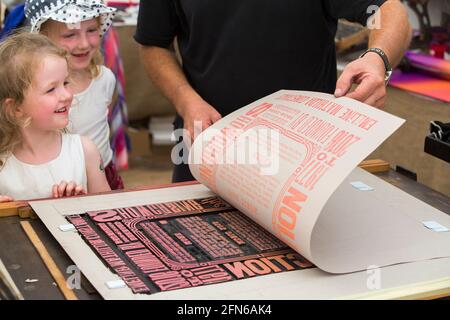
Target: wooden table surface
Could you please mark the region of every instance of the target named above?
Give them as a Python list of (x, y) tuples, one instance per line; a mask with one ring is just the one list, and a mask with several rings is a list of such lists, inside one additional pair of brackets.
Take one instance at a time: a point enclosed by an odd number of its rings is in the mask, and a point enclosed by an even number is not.
[[(5, 265), (18, 288), (21, 292), (25, 299), (65, 299), (54, 283), (54, 281), (32, 244), (25, 234), (20, 225), (20, 219), (17, 215), (12, 217), (0, 218), (0, 257)], [(450, 215), (450, 198), (410, 179), (392, 170), (388, 172), (376, 174), (381, 178), (419, 199), (444, 212)], [(70, 271), (70, 267), (74, 265), (67, 255), (40, 220), (33, 218), (30, 222), (66, 279), (73, 275)], [(101, 297), (89, 283), (86, 279), (82, 278), (80, 289), (73, 289), (79, 299), (101, 299)], [(27, 279), (32, 280), (36, 279), (39, 281), (33, 282), (27, 282)]]

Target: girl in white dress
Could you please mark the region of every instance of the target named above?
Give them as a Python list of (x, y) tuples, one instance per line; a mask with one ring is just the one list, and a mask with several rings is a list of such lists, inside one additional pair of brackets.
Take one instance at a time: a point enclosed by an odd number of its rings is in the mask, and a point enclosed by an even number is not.
[(0, 44), (0, 116), (0, 202), (41, 198), (70, 196), (91, 192), (100, 192), (110, 190), (101, 162), (101, 157), (94, 143), (86, 137), (62, 132), (68, 124), (68, 116), (74, 95), (68, 89), (68, 68), (65, 51), (57, 47), (47, 38), (40, 35), (24, 33), (9, 37)]

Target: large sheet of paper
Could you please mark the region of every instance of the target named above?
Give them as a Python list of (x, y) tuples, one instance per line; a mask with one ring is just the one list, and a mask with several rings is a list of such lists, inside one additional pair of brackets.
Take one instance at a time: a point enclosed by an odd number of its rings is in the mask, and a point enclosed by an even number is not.
[[(348, 98), (336, 98), (331, 95), (310, 92), (281, 90), (234, 112), (215, 124), (196, 138), (190, 153), (190, 168), (195, 178), (304, 256), (323, 270), (334, 273), (352, 272), (366, 269), (371, 264), (374, 252), (378, 255), (376, 261), (381, 266), (439, 256), (443, 255), (427, 248), (434, 245), (430, 241), (420, 250), (411, 250), (404, 254), (405, 243), (397, 238), (403, 233), (412, 233), (415, 229), (408, 225), (405, 216), (394, 217), (394, 212), (389, 222), (382, 219), (381, 215), (368, 217), (364, 220), (358, 204), (364, 197), (357, 194), (350, 197), (340, 197), (328, 211), (349, 212), (345, 225), (340, 218), (321, 211), (332, 194), (350, 172), (371, 152), (397, 129), (405, 121), (395, 116)], [(379, 226), (388, 222), (396, 232), (381, 236)], [(377, 236), (369, 237), (367, 233), (357, 236), (359, 230), (372, 230)], [(433, 235), (427, 237), (436, 237), (446, 242), (449, 238), (445, 235)], [(342, 232), (349, 235), (340, 242), (336, 235)], [(383, 207), (384, 212), (390, 213), (393, 208)], [(320, 219), (330, 223), (317, 223)], [(450, 254), (450, 249), (443, 254)], [(391, 254), (384, 254), (387, 249)]]
[[(441, 232), (450, 225), (450, 217), (360, 169), (354, 167), (402, 124), (401, 119), (352, 100), (318, 93), (283, 90), (253, 103), (222, 119), (197, 138), (190, 152), (190, 167), (195, 177), (204, 184), (135, 192), (31, 202), (31, 206), (76, 264), (105, 299), (224, 298), (250, 299), (267, 298), (336, 298), (370, 291), (368, 270), (381, 270), (383, 276), (381, 289), (450, 277), (450, 232)], [(127, 287), (112, 289), (106, 284), (121, 278)], [(74, 231), (65, 232), (61, 228), (70, 222), (76, 227)]]
[[(331, 274), (316, 268), (310, 268), (285, 272), (276, 271), (262, 275), (255, 274), (258, 270), (261, 274), (263, 269), (252, 261), (247, 265), (256, 271), (253, 275), (240, 280), (223, 282), (150, 294), (133, 292), (133, 286), (112, 289), (108, 287), (108, 283), (122, 279), (104, 259), (99, 258), (98, 254), (83, 237), (82, 232), (70, 231), (63, 231), (60, 227), (67, 224), (69, 219), (86, 212), (100, 210), (115, 210), (120, 213), (120, 208), (212, 197), (214, 194), (201, 184), (163, 189), (128, 192), (116, 194), (39, 201), (31, 202), (32, 206), (48, 229), (81, 271), (105, 299), (327, 299), (340, 298), (362, 294), (373, 294), (385, 290), (397, 290), (396, 296), (401, 297), (406, 290), (394, 288), (406, 286), (422, 289), (424, 282), (428, 291), (431, 283), (438, 285), (450, 278), (450, 258), (436, 259), (372, 269), (354, 273), (340, 274)], [(409, 216), (414, 220), (435, 219), (437, 210), (423, 203), (415, 210), (417, 200), (394, 187), (383, 192), (384, 181), (370, 175), (371, 180), (366, 181), (376, 188), (375, 193), (367, 193), (372, 196), (379, 191), (384, 195), (390, 196), (391, 200), (400, 202), (399, 206), (410, 208)], [(357, 172), (352, 172), (349, 177), (349, 181), (356, 179), (366, 179)]]

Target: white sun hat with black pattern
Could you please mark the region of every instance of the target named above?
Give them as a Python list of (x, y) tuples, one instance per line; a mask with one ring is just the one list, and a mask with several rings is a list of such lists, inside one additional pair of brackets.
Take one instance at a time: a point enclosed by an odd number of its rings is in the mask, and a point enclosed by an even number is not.
[(25, 14), (29, 21), (31, 26), (31, 33), (37, 33), (40, 31), (41, 25), (49, 19), (69, 24), (76, 24), (100, 16), (100, 34), (103, 35), (111, 25), (115, 10), (117, 9), (106, 6), (101, 0), (26, 0), (25, 7)]

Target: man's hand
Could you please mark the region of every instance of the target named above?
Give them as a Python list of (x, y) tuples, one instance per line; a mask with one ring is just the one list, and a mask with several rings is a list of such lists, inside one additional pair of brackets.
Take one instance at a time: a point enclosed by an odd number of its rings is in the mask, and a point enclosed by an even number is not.
[(14, 201), (13, 198), (9, 197), (10, 196), (0, 195), (0, 203), (9, 202)]
[[(203, 100), (199, 99), (183, 108), (183, 112), (181, 115), (184, 121), (184, 128), (189, 135), (188, 137), (184, 136), (186, 143), (188, 138), (190, 142), (189, 141), (188, 145), (193, 142), (194, 138), (194, 126), (196, 122), (200, 122), (201, 126), (201, 132), (207, 128), (216, 122), (221, 119), (221, 115), (209, 104)], [(197, 134), (201, 133), (199, 132), (195, 132)]]
[(74, 181), (70, 181), (68, 184), (66, 181), (61, 181), (59, 185), (55, 184), (52, 189), (52, 194), (54, 198), (68, 197), (78, 195), (86, 194), (86, 192), (81, 185), (77, 185)]
[[(347, 65), (337, 82), (336, 87), (335, 96), (338, 97), (344, 96), (349, 97), (378, 108), (383, 108), (385, 103), (386, 91), (385, 83), (384, 79), (385, 75), (385, 67), (382, 59), (376, 53), (368, 52), (363, 57), (356, 60)], [(354, 91), (350, 91), (353, 82), (358, 85)]]
[[(335, 97), (346, 96), (355, 99), (378, 108), (382, 108), (385, 102), (386, 90), (384, 82), (385, 70), (384, 64), (382, 58), (373, 52), (368, 52), (363, 57), (358, 59), (347, 65), (337, 83)], [(411, 27), (409, 23), (408, 14), (407, 10), (401, 2), (397, 0), (388, 0), (383, 3), (379, 9), (379, 27), (371, 29), (368, 46), (370, 48), (380, 48), (385, 52), (392, 67), (395, 67), (400, 61), (406, 49), (408, 48), (411, 37)], [(353, 83), (357, 84), (356, 88), (352, 93), (350, 90)]]

